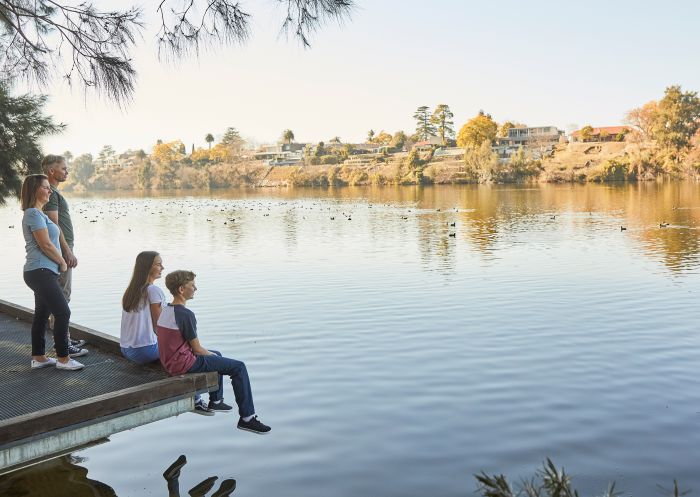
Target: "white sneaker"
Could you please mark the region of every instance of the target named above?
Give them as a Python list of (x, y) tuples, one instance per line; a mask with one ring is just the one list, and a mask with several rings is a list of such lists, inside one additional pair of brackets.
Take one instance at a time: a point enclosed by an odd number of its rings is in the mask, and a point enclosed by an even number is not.
[(31, 367), (32, 369), (36, 369), (45, 368), (46, 367), (55, 365), (57, 363), (56, 359), (48, 357), (46, 361), (37, 361), (33, 359), (31, 361)]
[(84, 364), (81, 363), (73, 359), (69, 359), (66, 363), (64, 363), (57, 361), (56, 364), (56, 368), (58, 369), (69, 370), (78, 370), (84, 368)]

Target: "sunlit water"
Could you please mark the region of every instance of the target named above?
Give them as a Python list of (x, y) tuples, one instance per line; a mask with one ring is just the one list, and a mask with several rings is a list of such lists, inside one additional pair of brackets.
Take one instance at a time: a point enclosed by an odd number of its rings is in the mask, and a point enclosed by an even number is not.
[[(234, 429), (235, 415), (210, 418), (187, 414), (112, 436), (110, 442), (82, 451), (78, 468), (122, 496), (168, 495), (161, 473), (181, 453), (189, 458), (180, 478), (182, 493), (209, 475), (238, 479), (238, 496), (459, 496), (473, 493), (475, 472), (504, 473), (514, 480), (531, 476), (547, 456), (566, 468), (583, 494), (600, 493), (612, 479), (626, 493), (656, 495), (658, 485), (700, 489), (700, 346), (697, 303), (700, 242), (700, 186), (685, 184), (613, 186), (459, 187), (310, 190), (246, 190), (170, 193), (155, 197), (110, 193), (91, 196), (68, 194), (74, 218), (79, 265), (74, 274), (72, 321), (118, 335), (121, 298), (138, 250), (159, 250), (167, 270), (190, 269), (197, 273), (198, 292), (189, 306), (197, 315), (202, 343), (248, 363), (258, 413), (274, 430), (263, 438)], [(32, 294), (20, 279), (24, 253), (18, 203), (12, 202), (0, 210), (3, 263), (0, 272), (0, 298), (32, 307)], [(0, 493), (10, 495), (37, 478), (49, 479), (57, 496), (75, 472), (40, 465), (25, 473), (0, 479)], [(234, 403), (229, 385), (226, 400)]]

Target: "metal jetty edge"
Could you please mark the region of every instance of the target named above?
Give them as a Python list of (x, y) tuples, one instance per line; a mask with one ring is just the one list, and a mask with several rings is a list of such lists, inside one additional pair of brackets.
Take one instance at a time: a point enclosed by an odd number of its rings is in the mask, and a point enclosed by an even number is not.
[[(72, 337), (87, 340), (90, 353), (78, 359), (87, 367), (80, 371), (60, 371), (52, 367), (32, 370), (30, 366), (31, 356), (31, 338), (30, 333), (33, 311), (0, 299), (0, 475), (98, 442), (113, 434), (193, 410), (193, 397), (196, 392), (203, 393), (218, 386), (218, 375), (214, 373), (191, 374), (171, 377), (158, 365), (138, 366), (122, 358), (118, 338), (71, 322), (70, 331)], [(48, 355), (53, 356), (53, 339), (47, 335), (46, 348)]]

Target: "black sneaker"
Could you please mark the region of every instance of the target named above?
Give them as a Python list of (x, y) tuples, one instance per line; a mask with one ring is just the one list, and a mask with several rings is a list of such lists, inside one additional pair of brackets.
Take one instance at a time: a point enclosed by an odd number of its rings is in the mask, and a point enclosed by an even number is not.
[(258, 434), (266, 434), (270, 432), (271, 428), (259, 421), (256, 415), (247, 422), (240, 418), (237, 425), (237, 428), (243, 430), (252, 432)]
[(69, 345), (74, 346), (72, 347), (80, 348), (87, 344), (86, 340), (80, 339), (69, 339)]
[(205, 405), (203, 401), (201, 401), (194, 404), (194, 413), (206, 416), (214, 416), (215, 412), (211, 409)]
[(216, 413), (217, 412), (231, 412), (233, 408), (229, 405), (222, 401), (215, 403), (211, 401), (208, 404), (208, 409)]
[(68, 350), (69, 351), (69, 355), (71, 358), (80, 357), (88, 354), (88, 350), (83, 348), (76, 347), (72, 345), (69, 345)]

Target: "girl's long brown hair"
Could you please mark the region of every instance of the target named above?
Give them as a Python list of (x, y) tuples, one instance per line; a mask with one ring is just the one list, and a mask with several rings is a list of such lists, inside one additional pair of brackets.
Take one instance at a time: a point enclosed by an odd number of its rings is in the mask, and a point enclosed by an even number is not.
[(160, 253), (153, 251), (143, 251), (137, 255), (131, 280), (122, 298), (122, 306), (125, 312), (132, 312), (138, 310), (145, 304), (146, 298), (146, 290), (148, 286), (148, 277), (155, 259)]

